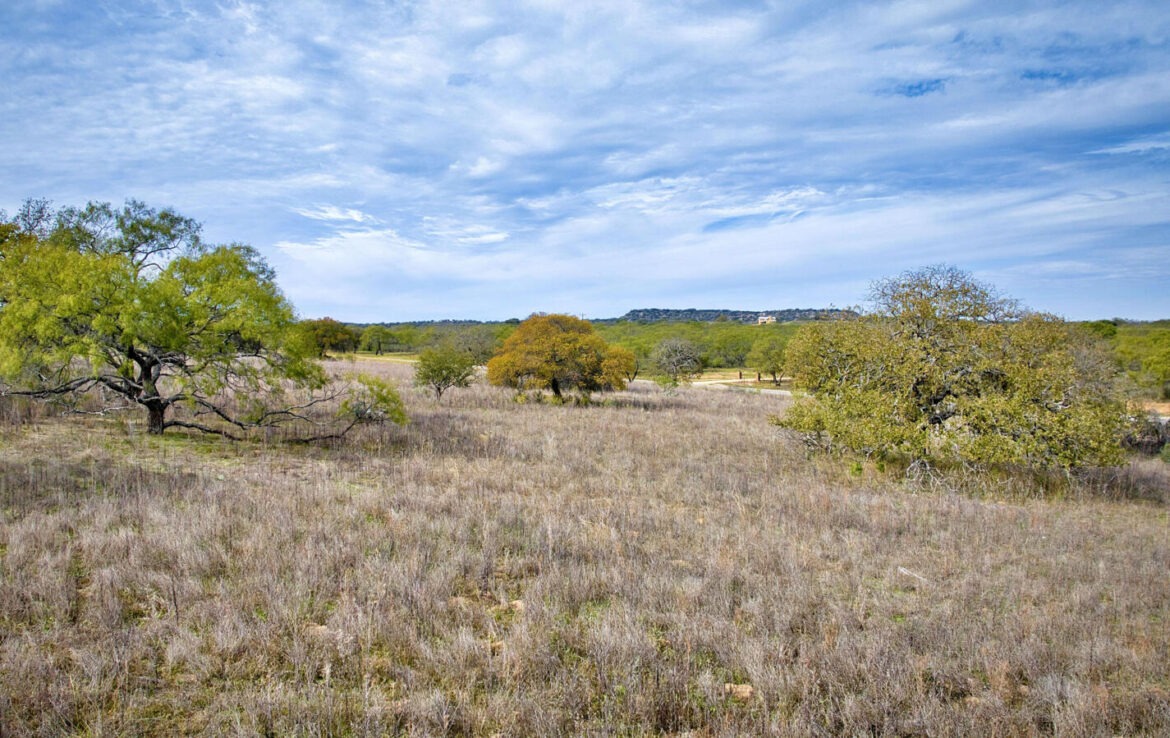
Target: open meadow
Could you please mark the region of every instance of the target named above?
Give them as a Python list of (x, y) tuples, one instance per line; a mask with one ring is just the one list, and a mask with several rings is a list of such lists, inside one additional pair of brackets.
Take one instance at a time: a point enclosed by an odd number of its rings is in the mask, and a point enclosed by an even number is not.
[(807, 453), (767, 419), (789, 402), (784, 396), (684, 388), (671, 394), (646, 381), (584, 407), (515, 402), (513, 391), (481, 385), (446, 393), (440, 403), (409, 385), (410, 365), (362, 360), (331, 362), (339, 372), (356, 367), (397, 381), (412, 423), (360, 428), (344, 440), (322, 445), (240, 443), (171, 431), (161, 437), (144, 435), (140, 416), (49, 417), (15, 404), (6, 406), (0, 441), (0, 722), (1, 735), (671, 735), (1166, 735), (1170, 733), (1170, 467), (1156, 458), (1064, 486), (1018, 480), (910, 481)]

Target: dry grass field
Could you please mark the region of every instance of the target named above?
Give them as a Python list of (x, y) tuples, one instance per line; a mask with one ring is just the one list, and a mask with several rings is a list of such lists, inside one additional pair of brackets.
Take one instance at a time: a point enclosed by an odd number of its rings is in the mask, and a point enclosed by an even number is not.
[(1043, 484), (1012, 479), (915, 484), (806, 454), (765, 419), (784, 408), (785, 397), (688, 389), (669, 394), (646, 384), (589, 407), (516, 404), (508, 391), (479, 386), (450, 392), (440, 404), (408, 386), (410, 366), (370, 361), (363, 367), (399, 379), (413, 423), (406, 427), (367, 428), (330, 447), (235, 443), (183, 435), (143, 436), (137, 418), (22, 418), (10, 407), (0, 437), (0, 722), (2, 735), (645, 735), (1168, 735), (1170, 727), (1170, 466), (1154, 459), (1041, 495)]

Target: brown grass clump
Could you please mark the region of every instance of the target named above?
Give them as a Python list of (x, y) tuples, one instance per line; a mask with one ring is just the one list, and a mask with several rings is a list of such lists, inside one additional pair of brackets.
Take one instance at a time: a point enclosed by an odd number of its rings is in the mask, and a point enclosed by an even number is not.
[(148, 437), (130, 420), (44, 418), (27, 409), (5, 410), (0, 469), (0, 724), (9, 735), (432, 735), (685, 734), (696, 735), (1164, 735), (1170, 732), (1170, 534), (1167, 465), (1151, 460), (1118, 475), (1068, 486), (1059, 499), (1023, 497), (1011, 479), (996, 480), (978, 498), (811, 459), (765, 422), (787, 402), (783, 397), (686, 389), (670, 395), (645, 385), (588, 407), (517, 404), (506, 391), (481, 386), (445, 396), (441, 405), (406, 386), (410, 367), (368, 361), (368, 369), (399, 378), (413, 423), (406, 427), (367, 428), (330, 447), (239, 444), (186, 436)]

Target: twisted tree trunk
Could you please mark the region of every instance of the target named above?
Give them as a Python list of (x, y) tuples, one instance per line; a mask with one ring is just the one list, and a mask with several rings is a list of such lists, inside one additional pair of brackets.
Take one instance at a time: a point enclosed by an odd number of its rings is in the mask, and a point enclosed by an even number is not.
[(148, 414), (148, 433), (157, 435), (161, 435), (165, 429), (164, 420), (166, 407), (161, 400), (156, 400), (145, 403)]

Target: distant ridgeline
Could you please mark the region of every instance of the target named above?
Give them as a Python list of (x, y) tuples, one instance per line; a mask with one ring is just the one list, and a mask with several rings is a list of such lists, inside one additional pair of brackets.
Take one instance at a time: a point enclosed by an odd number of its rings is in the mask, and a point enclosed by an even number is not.
[(661, 309), (649, 308), (630, 311), (618, 319), (635, 322), (710, 322), (722, 319), (733, 322), (748, 323), (756, 323), (761, 316), (772, 316), (778, 322), (825, 320), (856, 316), (855, 312), (851, 310), (831, 308), (827, 309), (789, 309), (761, 311), (703, 309)]

